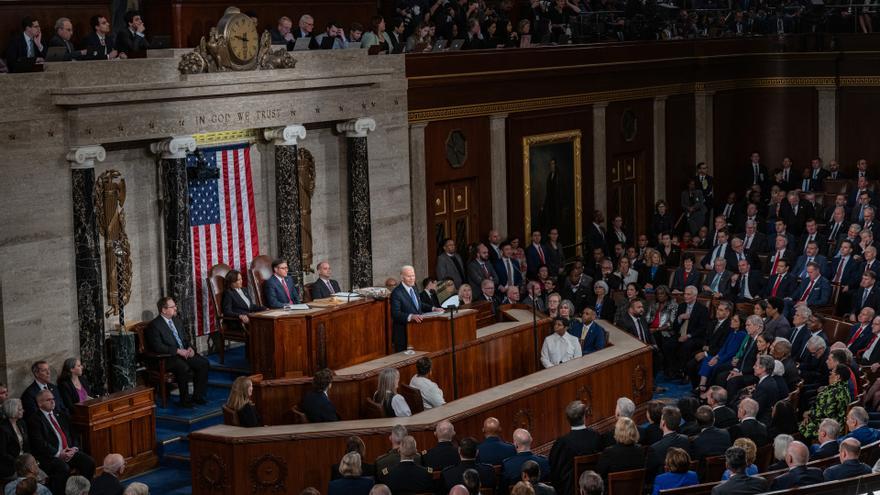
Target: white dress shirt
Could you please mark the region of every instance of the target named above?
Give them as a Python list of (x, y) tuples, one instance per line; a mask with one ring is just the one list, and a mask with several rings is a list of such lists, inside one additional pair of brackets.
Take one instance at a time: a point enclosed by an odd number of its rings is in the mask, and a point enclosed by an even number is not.
[(420, 391), (425, 409), (430, 409), (445, 404), (445, 402), (442, 391), (436, 383), (429, 379), (415, 374), (410, 381), (410, 386), (416, 388)]
[[(40, 412), (44, 415), (52, 430), (56, 437), (58, 446), (56, 451), (52, 456), (57, 457), (61, 455), (62, 449), (62, 439), (60, 435), (53, 425), (53, 419), (49, 417), (52, 413), (52, 411), (47, 412), (41, 409), (40, 408)], [(55, 418), (56, 423), (58, 418)], [(59, 425), (60, 428), (60, 422)]]
[(554, 333), (545, 338), (542, 348), (541, 355), (541, 360), (543, 367), (548, 368), (563, 363), (581, 356), (581, 350), (579, 342), (577, 338), (566, 332), (561, 335)]
[(408, 417), (413, 415), (404, 397), (399, 394), (395, 394), (392, 399), (391, 403), (392, 409), (396, 417)]

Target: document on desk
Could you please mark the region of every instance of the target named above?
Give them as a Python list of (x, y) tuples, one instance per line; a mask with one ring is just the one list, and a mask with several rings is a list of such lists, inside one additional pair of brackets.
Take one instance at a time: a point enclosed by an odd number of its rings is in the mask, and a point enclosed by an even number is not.
[(284, 310), (290, 310), (297, 311), (308, 310), (311, 308), (306, 304), (288, 304), (283, 307)]
[(434, 311), (430, 312), (423, 313), (420, 315), (424, 318), (437, 317), (442, 317), (448, 314), (444, 311)]
[(339, 298), (358, 298), (362, 297), (362, 295), (358, 293), (354, 292), (338, 292), (333, 294), (334, 297)]

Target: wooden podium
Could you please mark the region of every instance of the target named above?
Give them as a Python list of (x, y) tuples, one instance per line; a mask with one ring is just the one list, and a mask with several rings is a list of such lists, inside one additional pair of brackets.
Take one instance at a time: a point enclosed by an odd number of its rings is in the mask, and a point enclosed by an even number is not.
[[(407, 341), (409, 346), (418, 351), (432, 352), (452, 348), (452, 338), (449, 314), (426, 317), (421, 323), (411, 322), (407, 324)], [(455, 345), (459, 346), (476, 339), (476, 319), (477, 311), (468, 309), (456, 311), (454, 317)]]
[(126, 477), (154, 468), (159, 462), (155, 451), (156, 437), (156, 429), (154, 388), (140, 386), (133, 389), (117, 392), (107, 396), (88, 400), (74, 406), (72, 413), (72, 423), (83, 435), (83, 448), (99, 465), (107, 454), (116, 453), (122, 454), (126, 461)]
[(327, 307), (312, 306), (309, 310), (272, 310), (250, 315), (251, 348), (249, 352), (252, 358), (253, 373), (261, 373), (266, 378), (309, 376), (321, 368), (339, 369), (368, 361), (385, 355), (388, 344), (387, 300), (360, 299)]

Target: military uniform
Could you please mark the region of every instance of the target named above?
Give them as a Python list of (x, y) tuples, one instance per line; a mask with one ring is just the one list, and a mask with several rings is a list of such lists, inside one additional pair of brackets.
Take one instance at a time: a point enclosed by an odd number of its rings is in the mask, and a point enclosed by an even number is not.
[(423, 460), (424, 465), (432, 468), (435, 470), (441, 470), (447, 467), (457, 465), (460, 460), (458, 449), (449, 441), (442, 441), (425, 453)]
[[(386, 479), (392, 469), (396, 467), (400, 462), (400, 455), (398, 449), (390, 449), (389, 451), (376, 459), (375, 466), (377, 482), (381, 482)], [(416, 454), (414, 461), (415, 464), (421, 466), (422, 464), (422, 459), (421, 454)]]
[(437, 487), (429, 470), (416, 464), (411, 461), (405, 461), (400, 463), (390, 471), (384, 481), (392, 493), (418, 493), (435, 492)]

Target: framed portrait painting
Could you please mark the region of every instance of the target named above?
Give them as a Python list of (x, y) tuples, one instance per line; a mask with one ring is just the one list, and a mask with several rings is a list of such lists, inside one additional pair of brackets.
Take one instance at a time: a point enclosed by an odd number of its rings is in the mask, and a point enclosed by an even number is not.
[[(523, 137), (524, 203), (525, 218), (524, 223), (525, 230), (524, 234), (528, 239), (533, 229), (540, 229), (545, 240), (550, 228), (558, 229), (560, 242), (563, 246), (579, 243), (582, 237), (581, 130), (571, 130)], [(581, 249), (578, 245), (577, 254), (581, 254)]]

